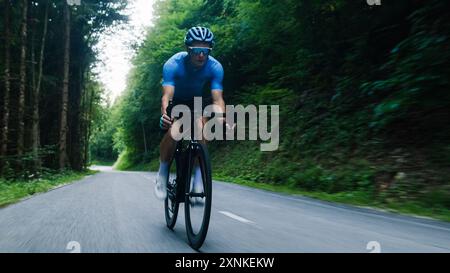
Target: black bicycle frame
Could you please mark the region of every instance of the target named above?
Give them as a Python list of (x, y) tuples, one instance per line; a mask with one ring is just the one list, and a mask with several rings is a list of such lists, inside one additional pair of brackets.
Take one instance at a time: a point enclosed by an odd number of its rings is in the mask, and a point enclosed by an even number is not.
[[(188, 144), (185, 144), (186, 147), (183, 146), (183, 140), (178, 141), (174, 155), (174, 159), (176, 162), (177, 166), (182, 166), (182, 170), (176, 170), (181, 173), (177, 173), (177, 180), (179, 177), (181, 181), (176, 180), (177, 187), (176, 196), (177, 202), (181, 203), (185, 203), (186, 187), (189, 177), (189, 170), (191, 170), (191, 160), (194, 156), (193, 153), (195, 152), (193, 148), (194, 144), (198, 143), (198, 141), (194, 140), (194, 131), (191, 127), (191, 139)], [(170, 118), (172, 112), (173, 106), (173, 101), (170, 101), (167, 109), (167, 113)], [(199, 194), (191, 193), (190, 196), (195, 197), (204, 197), (204, 194)], [(194, 113), (195, 112), (191, 111), (191, 124), (194, 124)]]

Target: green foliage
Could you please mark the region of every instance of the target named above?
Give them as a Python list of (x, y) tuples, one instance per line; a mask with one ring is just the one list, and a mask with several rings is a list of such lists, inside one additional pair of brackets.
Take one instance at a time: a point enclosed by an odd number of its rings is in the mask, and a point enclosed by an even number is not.
[[(114, 163), (113, 168), (117, 170), (126, 171), (149, 171), (151, 168), (153, 171), (158, 170), (155, 168), (155, 164), (150, 165), (149, 163), (143, 161), (139, 162), (139, 159), (133, 157), (133, 153), (126, 150), (124, 150), (119, 156), (116, 162)], [(153, 162), (158, 163), (158, 168), (159, 166), (159, 160)]]
[[(269, 154), (261, 153), (257, 142), (210, 143), (210, 151), (215, 175), (271, 185), (283, 185), (298, 189), (336, 194), (348, 198), (353, 192), (362, 199), (392, 204), (392, 200), (403, 202), (428, 202), (448, 207), (444, 189), (448, 182), (446, 174), (450, 133), (450, 113), (448, 49), (449, 25), (448, 2), (435, 0), (425, 3), (407, 0), (383, 2), (382, 7), (371, 7), (363, 1), (345, 1), (331, 0), (309, 1), (241, 0), (237, 1), (215, 0), (195, 1), (171, 0), (156, 2), (157, 18), (137, 52), (126, 92), (118, 105), (118, 127), (113, 136), (115, 145), (121, 154), (119, 167), (127, 169), (143, 162), (157, 162), (160, 137), (158, 122), (160, 111), (161, 73), (164, 62), (175, 53), (184, 49), (182, 43), (185, 31), (193, 25), (205, 25), (213, 30), (217, 38), (217, 45), (212, 54), (223, 64), (225, 70), (224, 95), (227, 104), (251, 104), (280, 105), (280, 150)], [(391, 177), (405, 171), (408, 175), (398, 181)], [(392, 152), (401, 148), (404, 154), (398, 155)]]
[(129, 158), (129, 153), (125, 150), (126, 151), (122, 151), (113, 167), (114, 168), (118, 170), (126, 170), (134, 165)]
[[(379, 69), (385, 75), (385, 79), (362, 84), (362, 90), (375, 97), (384, 98), (375, 105), (373, 126), (382, 129), (394, 122), (402, 121), (411, 124), (408, 120), (412, 120), (423, 129), (437, 129), (449, 123), (448, 109), (450, 105), (450, 95), (448, 91), (449, 81), (448, 77), (450, 70), (448, 63), (450, 56), (448, 45), (450, 33), (450, 24), (448, 17), (449, 2), (441, 1), (431, 1), (429, 4), (411, 13), (408, 19), (411, 23), (411, 33), (390, 51), (388, 61)], [(435, 134), (426, 136), (432, 138)], [(438, 120), (432, 118), (439, 116)]]
[[(119, 144), (115, 145), (114, 140), (114, 136), (117, 130), (116, 125), (119, 122), (118, 117), (118, 107), (111, 107), (103, 102), (98, 100), (94, 105), (94, 111), (91, 122), (92, 122), (92, 133), (90, 141), (90, 152), (91, 160), (110, 161), (115, 161), (118, 156)], [(95, 92), (101, 93), (103, 92), (98, 90)]]

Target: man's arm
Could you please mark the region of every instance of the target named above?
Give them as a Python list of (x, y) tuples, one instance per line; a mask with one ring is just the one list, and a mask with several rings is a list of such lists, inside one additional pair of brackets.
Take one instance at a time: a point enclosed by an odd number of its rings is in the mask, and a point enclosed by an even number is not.
[(212, 90), (212, 100), (214, 105), (219, 107), (214, 107), (215, 112), (224, 113), (225, 113), (226, 108), (225, 107), (225, 103), (223, 98), (223, 94), (222, 90)]
[[(224, 114), (226, 113), (226, 109), (225, 102), (223, 98), (223, 94), (222, 90), (212, 90), (212, 97), (214, 109), (213, 111), (216, 113)], [(234, 123), (228, 123), (225, 116), (216, 118), (223, 124), (224, 123), (225, 123), (227, 134), (232, 131), (236, 128), (236, 124)]]
[(174, 92), (174, 86), (166, 85), (164, 86), (163, 87), (163, 95), (161, 101), (161, 117), (160, 124), (161, 122), (161, 127), (166, 130), (169, 129), (172, 124), (172, 120), (171, 119), (167, 114), (167, 108), (169, 104), (169, 101), (173, 98)]
[(166, 110), (169, 104), (169, 101), (173, 98), (174, 92), (174, 86), (166, 85), (167, 86), (163, 86), (163, 95), (161, 101), (161, 115), (167, 115), (167, 114)]
[(226, 112), (225, 103), (223, 97), (223, 85), (224, 71), (222, 66), (220, 63), (216, 63), (213, 67), (213, 77), (211, 81), (211, 92), (212, 96), (213, 104), (219, 107), (213, 107), (216, 108), (220, 108), (214, 110), (215, 112), (224, 113)]
[(163, 69), (163, 84), (162, 82), (163, 89), (162, 91), (163, 93), (161, 101), (161, 112), (160, 127), (165, 130), (169, 129), (172, 123), (171, 118), (167, 114), (167, 109), (169, 102), (173, 97), (175, 88), (175, 73), (177, 68), (177, 64), (171, 58), (164, 64)]

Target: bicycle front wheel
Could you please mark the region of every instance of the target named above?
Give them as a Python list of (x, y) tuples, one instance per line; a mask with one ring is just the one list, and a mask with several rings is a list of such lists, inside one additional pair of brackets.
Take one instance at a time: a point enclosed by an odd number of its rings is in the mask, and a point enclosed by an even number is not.
[(209, 155), (205, 145), (198, 143), (194, 143), (192, 147), (192, 153), (190, 167), (188, 174), (188, 178), (186, 182), (185, 194), (185, 217), (187, 236), (191, 247), (197, 250), (201, 247), (206, 237), (208, 230), (211, 210), (212, 194), (212, 189), (211, 166)]
[(167, 196), (164, 203), (165, 211), (165, 217), (167, 226), (169, 229), (173, 229), (176, 223), (179, 207), (179, 203), (177, 199), (178, 188), (179, 184), (177, 180), (178, 174), (178, 161), (174, 158), (170, 164), (168, 176), (167, 187)]

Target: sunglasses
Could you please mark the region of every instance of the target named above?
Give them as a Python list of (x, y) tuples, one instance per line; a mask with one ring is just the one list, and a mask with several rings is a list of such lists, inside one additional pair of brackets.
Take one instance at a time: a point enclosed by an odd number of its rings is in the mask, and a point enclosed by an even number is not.
[(212, 48), (200, 47), (189, 47), (190, 51), (195, 55), (200, 55), (202, 53), (205, 55), (209, 55), (212, 50)]

